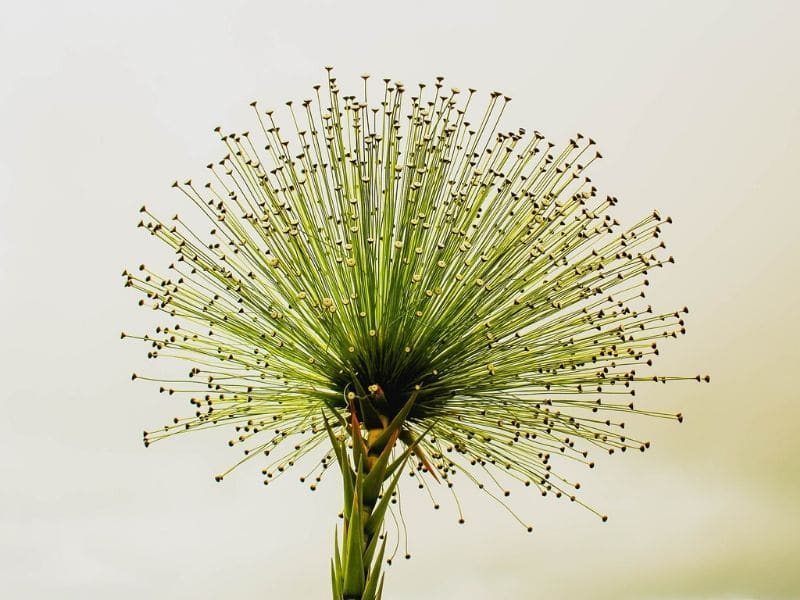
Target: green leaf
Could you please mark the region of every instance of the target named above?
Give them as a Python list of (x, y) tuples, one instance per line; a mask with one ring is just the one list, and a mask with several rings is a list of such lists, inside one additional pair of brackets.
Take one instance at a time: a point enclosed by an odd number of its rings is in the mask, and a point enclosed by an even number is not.
[[(352, 428), (352, 437), (351, 438), (353, 446), (353, 462), (362, 465), (367, 462), (367, 456), (368, 452), (367, 447), (362, 435), (361, 427), (355, 412), (351, 412)], [(357, 472), (361, 470), (358, 468)]]
[(416, 456), (420, 459), (430, 475), (439, 483), (439, 479), (436, 471), (419, 445), (419, 443), (432, 427), (436, 424), (434, 423), (426, 429), (418, 438), (414, 439), (410, 431), (406, 430), (401, 432), (400, 439), (405, 443), (407, 447), (411, 448)]
[[(365, 532), (369, 535), (374, 535), (380, 531), (386, 511), (390, 502), (391, 496), (397, 485), (402, 474), (402, 470), (398, 470), (390, 483), (384, 491), (383, 495), (370, 516), (365, 525)], [(401, 458), (407, 458), (411, 451), (406, 450)]]
[(338, 463), (341, 464), (342, 460), (341, 443), (339, 439), (336, 436), (331, 427), (323, 408), (322, 413), (323, 421), (327, 433), (331, 442)]
[(342, 597), (341, 590), (339, 584), (340, 582), (338, 574), (336, 571), (333, 560), (331, 560), (331, 573), (332, 593), (334, 600), (340, 600)]
[(340, 440), (336, 437), (323, 410), (323, 420), (333, 448), (343, 479), (344, 505), (345, 512), (352, 503), (354, 482), (355, 475), (348, 459), (344, 442)]
[(390, 423), (384, 430), (382, 434), (373, 442), (372, 447), (379, 451), (384, 448), (393, 434), (400, 431), (405, 421), (413, 406), (419, 391), (415, 390), (410, 396), (399, 412), (395, 416)]
[[(411, 433), (407, 430), (402, 431), (400, 435), (401, 440), (407, 445), (406, 451), (387, 468), (386, 477), (389, 477), (399, 467), (400, 467), (412, 452), (416, 452), (419, 444), (427, 433), (437, 424), (434, 422), (429, 425), (416, 439), (413, 439)], [(432, 472), (435, 478), (435, 472)]]
[(343, 592), (346, 597), (361, 597), (365, 583), (365, 573), (363, 559), (363, 524), (361, 516), (361, 504), (357, 489), (353, 495), (353, 502), (344, 543), (344, 573)]
[(379, 541), (380, 535), (371, 535), (367, 534), (367, 538), (369, 539), (369, 543), (367, 544), (363, 554), (363, 562), (365, 566), (367, 571), (369, 571), (372, 560)]
[[(382, 571), (382, 567), (386, 544), (386, 538), (384, 537), (379, 551), (371, 567), (368, 579), (367, 578), (363, 599), (366, 600), (375, 600), (379, 581), (383, 580)], [(374, 537), (377, 539), (378, 535)]]
[(384, 447), (378, 459), (364, 479), (363, 488), (363, 493), (364, 503), (369, 506), (373, 505), (387, 476), (387, 465), (392, 453), (393, 444), (389, 443)]
[(335, 547), (333, 563), (338, 582), (342, 580), (342, 564), (340, 552), (339, 547), (338, 528), (338, 524), (335, 528)]
[(381, 600), (382, 596), (383, 586), (384, 582), (384, 578), (382, 574), (381, 576), (377, 594), (375, 600)]
[[(345, 419), (341, 415), (334, 404), (328, 399), (323, 399), (323, 401), (327, 407), (332, 413), (339, 423), (342, 428), (347, 429), (347, 423)], [(323, 412), (324, 415), (324, 409)]]

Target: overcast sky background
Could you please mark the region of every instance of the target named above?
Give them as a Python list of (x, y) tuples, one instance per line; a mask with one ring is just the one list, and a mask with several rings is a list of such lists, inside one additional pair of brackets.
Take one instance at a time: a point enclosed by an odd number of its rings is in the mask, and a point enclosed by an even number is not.
[(619, 196), (618, 217), (626, 223), (656, 207), (676, 220), (664, 236), (678, 264), (654, 276), (649, 297), (656, 308), (690, 307), (687, 336), (663, 349), (662, 373), (711, 373), (712, 385), (641, 386), (638, 394), (666, 410), (682, 410), (686, 422), (637, 421), (637, 433), (654, 441), (649, 453), (603, 457), (583, 478), (583, 498), (611, 516), (606, 524), (578, 506), (533, 494), (516, 499), (515, 507), (537, 526), (530, 536), (486, 496), (461, 488), (468, 523), (461, 527), (445, 492), (440, 512), (409, 486), (404, 507), (413, 557), (388, 569), (386, 599), (438, 600), (473, 598), (636, 599), (800, 599), (800, 453), (798, 385), (800, 202), (797, 172), (800, 159), (800, 3), (792, 2), (171, 2), (0, 2), (0, 369), (2, 373), (0, 436), (0, 596), (17, 599), (205, 599), (325, 598), (340, 491), (334, 476), (313, 494), (293, 476), (265, 489), (254, 467), (216, 484), (211, 477), (239, 457), (222, 436), (195, 434), (143, 449), (140, 430), (161, 424), (187, 407), (128, 377), (146, 363), (142, 347), (118, 341), (120, 329), (143, 330), (151, 318), (136, 307), (137, 296), (122, 287), (121, 270), (144, 261), (165, 265), (169, 257), (135, 225), (143, 202), (165, 215), (183, 203), (168, 186), (174, 178), (203, 177), (203, 165), (224, 154), (212, 128), (247, 129), (254, 125), (249, 101), (267, 106), (305, 97), (332, 63), (343, 89), (357, 91), (363, 71), (415, 83), (443, 74), (452, 85), (505, 92), (514, 98), (503, 121), (508, 128), (538, 129), (560, 144), (579, 131), (596, 139), (606, 158), (592, 172), (601, 192)]

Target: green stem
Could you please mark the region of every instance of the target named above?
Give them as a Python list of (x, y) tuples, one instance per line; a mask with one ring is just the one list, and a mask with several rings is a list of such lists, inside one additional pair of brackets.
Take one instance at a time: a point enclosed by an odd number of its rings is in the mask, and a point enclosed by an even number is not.
[[(368, 428), (366, 438), (362, 435), (361, 424), (351, 408), (351, 425), (341, 427), (349, 435), (338, 438), (325, 417), (325, 422), (343, 478), (344, 502), (344, 526), (340, 540), (337, 529), (335, 552), (331, 567), (333, 600), (380, 600), (383, 586), (382, 566), (386, 543), (383, 533), (383, 524), (392, 495), (399, 481), (402, 469), (417, 444), (411, 443), (400, 456), (392, 460), (393, 449), (400, 436), (407, 410), (400, 412), (390, 423), (383, 415), (379, 415), (380, 426)], [(414, 403), (414, 394), (407, 402), (408, 409)], [(353, 449), (348, 453), (348, 441)]]

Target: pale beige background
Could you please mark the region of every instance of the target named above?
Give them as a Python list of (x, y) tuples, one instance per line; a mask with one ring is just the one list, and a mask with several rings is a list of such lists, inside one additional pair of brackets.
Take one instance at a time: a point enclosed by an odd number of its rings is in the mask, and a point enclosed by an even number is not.
[(505, 124), (539, 129), (559, 143), (578, 130), (597, 139), (606, 157), (593, 173), (603, 192), (618, 195), (623, 220), (657, 207), (676, 220), (665, 236), (679, 264), (653, 278), (652, 303), (691, 307), (688, 337), (664, 349), (662, 372), (713, 374), (712, 385), (675, 385), (639, 390), (656, 404), (686, 413), (686, 423), (640, 422), (638, 431), (655, 442), (650, 453), (609, 457), (584, 478), (584, 497), (612, 516), (606, 525), (574, 506), (535, 496), (517, 498), (516, 508), (535, 521), (537, 533), (527, 536), (503, 511), (482, 496), (462, 490), (468, 525), (459, 528), (450, 504), (437, 513), (413, 489), (405, 493), (412, 559), (389, 569), (387, 599), (539, 598), (554, 599), (800, 599), (800, 454), (798, 386), (800, 319), (798, 312), (800, 109), (800, 3), (794, 2), (216, 2), (3, 2), (0, 23), (0, 401), (0, 596), (16, 599), (104, 599), (324, 598), (339, 489), (333, 479), (312, 495), (293, 478), (264, 489), (253, 468), (216, 485), (211, 476), (235, 458), (219, 436), (189, 436), (144, 451), (139, 433), (185, 408), (127, 379), (144, 361), (140, 347), (119, 342), (118, 331), (148, 323), (118, 275), (125, 268), (163, 255), (134, 225), (141, 202), (169, 211), (178, 200), (167, 187), (171, 179), (202, 174), (202, 166), (222, 152), (211, 131), (214, 126), (250, 127), (249, 100), (272, 104), (304, 97), (332, 62), (344, 87), (355, 86), (362, 71), (412, 82), (442, 74), (455, 86), (502, 90), (515, 97)]

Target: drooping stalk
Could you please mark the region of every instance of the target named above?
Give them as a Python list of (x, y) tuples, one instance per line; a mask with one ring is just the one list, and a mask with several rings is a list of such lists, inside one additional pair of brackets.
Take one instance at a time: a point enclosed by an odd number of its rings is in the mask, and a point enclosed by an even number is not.
[[(382, 566), (386, 543), (383, 527), (384, 518), (406, 461), (418, 444), (412, 441), (398, 457), (392, 459), (393, 449), (402, 432), (403, 425), (416, 397), (415, 392), (391, 421), (387, 416), (375, 410), (374, 401), (383, 399), (380, 387), (373, 386), (369, 397), (349, 394), (350, 408), (350, 423), (346, 423), (338, 413), (334, 413), (340, 420), (342, 435), (337, 436), (324, 414), (324, 421), (342, 474), (344, 495), (344, 523), (340, 540), (337, 526), (335, 551), (331, 566), (333, 600), (380, 600), (383, 586)], [(364, 416), (367, 432), (365, 437), (362, 432), (362, 424), (358, 417), (359, 412)], [(356, 410), (356, 399), (360, 410)]]

